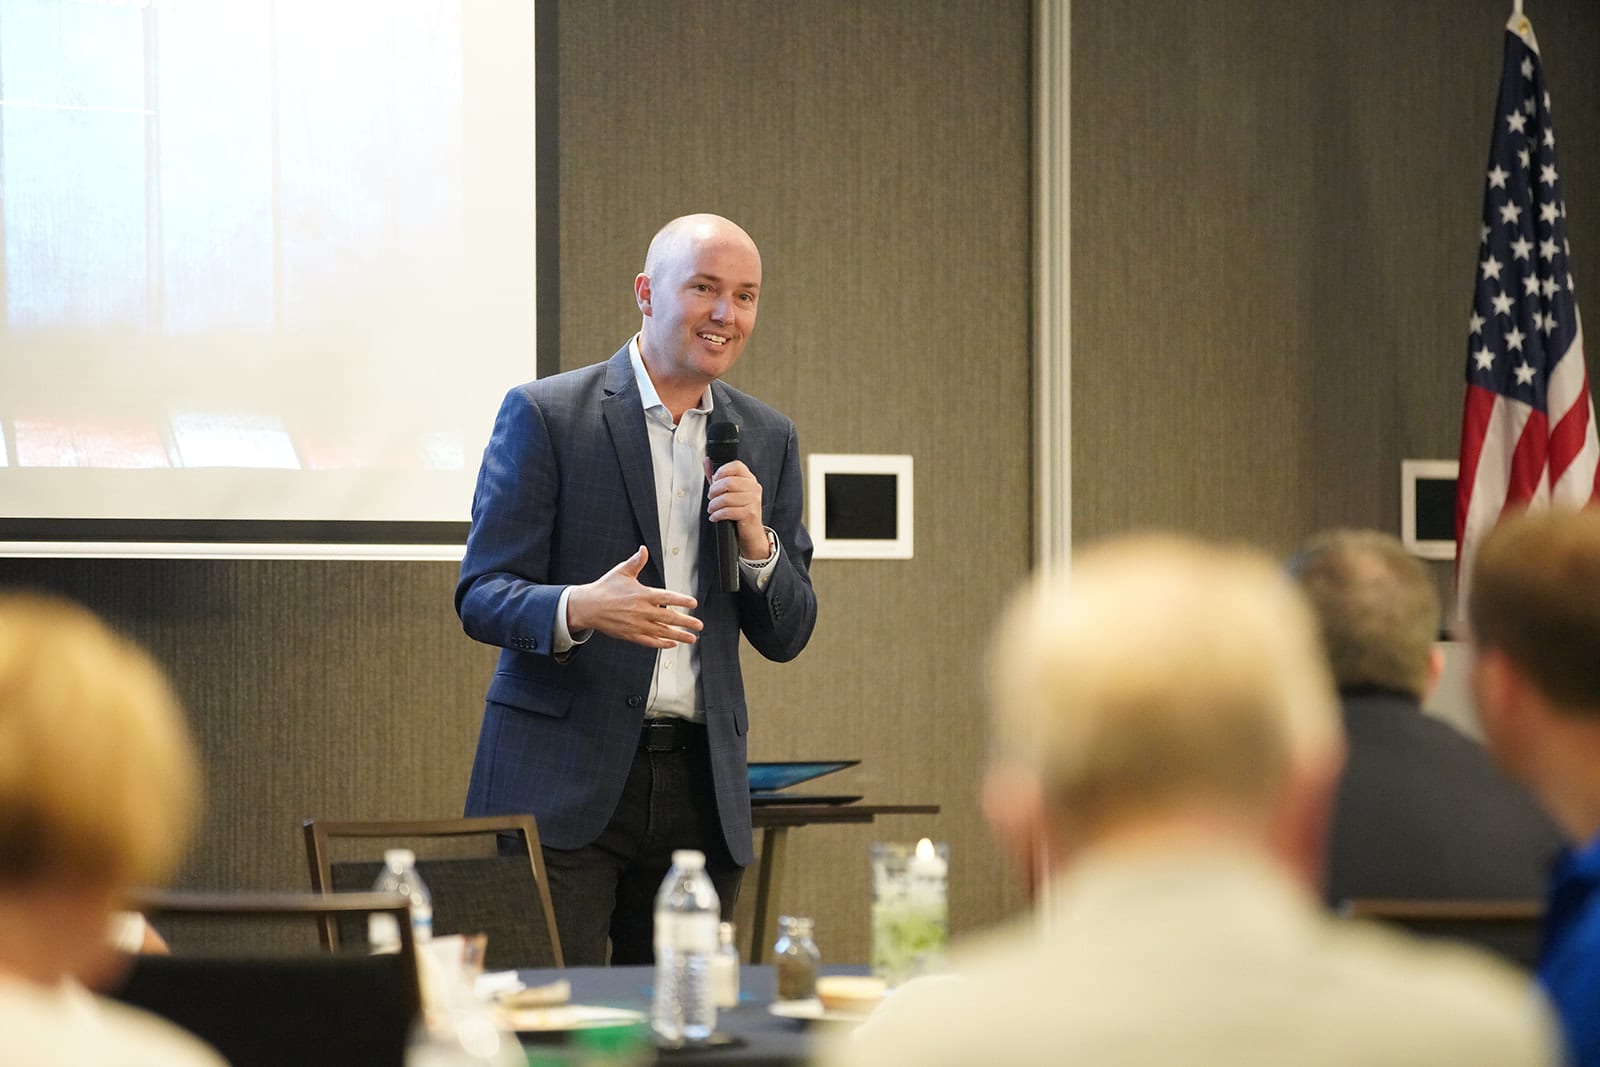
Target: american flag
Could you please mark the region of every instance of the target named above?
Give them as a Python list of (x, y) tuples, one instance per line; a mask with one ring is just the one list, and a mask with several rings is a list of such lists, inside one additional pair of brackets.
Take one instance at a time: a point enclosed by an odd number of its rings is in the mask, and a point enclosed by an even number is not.
[(1509, 21), (1485, 189), (1474, 304), (1470, 325), (1456, 508), (1458, 607), (1464, 615), (1471, 561), (1478, 545), (1506, 509), (1581, 506), (1600, 496), (1600, 448), (1584, 358), (1583, 337), (1569, 261), (1566, 218), (1548, 93), (1532, 26), (1518, 11)]

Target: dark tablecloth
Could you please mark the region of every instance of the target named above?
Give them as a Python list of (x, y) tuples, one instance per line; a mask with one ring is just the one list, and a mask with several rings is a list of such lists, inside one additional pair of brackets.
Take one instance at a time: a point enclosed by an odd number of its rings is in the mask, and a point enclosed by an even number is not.
[[(776, 986), (773, 966), (747, 965), (741, 968), (739, 1006), (718, 1011), (718, 1031), (736, 1039), (728, 1046), (656, 1052), (654, 1062), (663, 1067), (796, 1067), (806, 1064), (822, 1027), (833, 1025), (795, 1020), (772, 1015), (768, 1010)], [(545, 969), (519, 971), (520, 978), (531, 987), (564, 977), (571, 982), (573, 1003), (632, 1008), (648, 1014), (654, 983), (653, 969), (647, 967), (576, 967), (563, 970)], [(550, 1065), (572, 1062), (562, 1035), (523, 1035), (532, 1064), (540, 1064), (539, 1055), (544, 1052)], [(822, 973), (862, 974), (867, 968), (856, 966), (826, 966)]]

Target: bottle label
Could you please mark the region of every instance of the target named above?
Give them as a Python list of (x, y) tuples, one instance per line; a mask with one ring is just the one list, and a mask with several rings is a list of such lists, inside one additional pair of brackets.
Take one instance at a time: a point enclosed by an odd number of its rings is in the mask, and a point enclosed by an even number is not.
[(658, 952), (664, 949), (680, 952), (712, 954), (717, 951), (719, 916), (716, 912), (688, 914), (658, 913), (655, 918), (654, 940)]
[(375, 949), (392, 951), (398, 950), (400, 942), (399, 928), (392, 914), (369, 915), (368, 934), (369, 945)]
[(411, 912), (414, 940), (419, 943), (424, 943), (431, 940), (433, 927), (433, 918), (430, 904), (419, 904), (413, 899)]
[(724, 948), (711, 960), (711, 980), (713, 1001), (716, 1007), (720, 1009), (737, 1007), (739, 997), (740, 960), (736, 954), (731, 954)]

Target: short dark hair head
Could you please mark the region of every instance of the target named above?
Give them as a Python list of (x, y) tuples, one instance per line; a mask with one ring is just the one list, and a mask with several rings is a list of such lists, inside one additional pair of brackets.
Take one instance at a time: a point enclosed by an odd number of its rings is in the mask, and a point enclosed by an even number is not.
[(1600, 508), (1591, 507), (1578, 511), (1523, 513), (1503, 520), (1484, 541), (1474, 561), (1467, 614), (1478, 647), (1499, 650), (1553, 702), (1566, 709), (1600, 716)]

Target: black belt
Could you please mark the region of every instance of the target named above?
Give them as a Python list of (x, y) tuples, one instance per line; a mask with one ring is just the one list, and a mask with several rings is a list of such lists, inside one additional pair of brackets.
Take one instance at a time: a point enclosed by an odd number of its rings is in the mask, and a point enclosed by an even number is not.
[(655, 752), (672, 752), (684, 750), (704, 742), (706, 730), (705, 725), (674, 717), (663, 717), (644, 719), (641, 731), (639, 745), (640, 750)]

